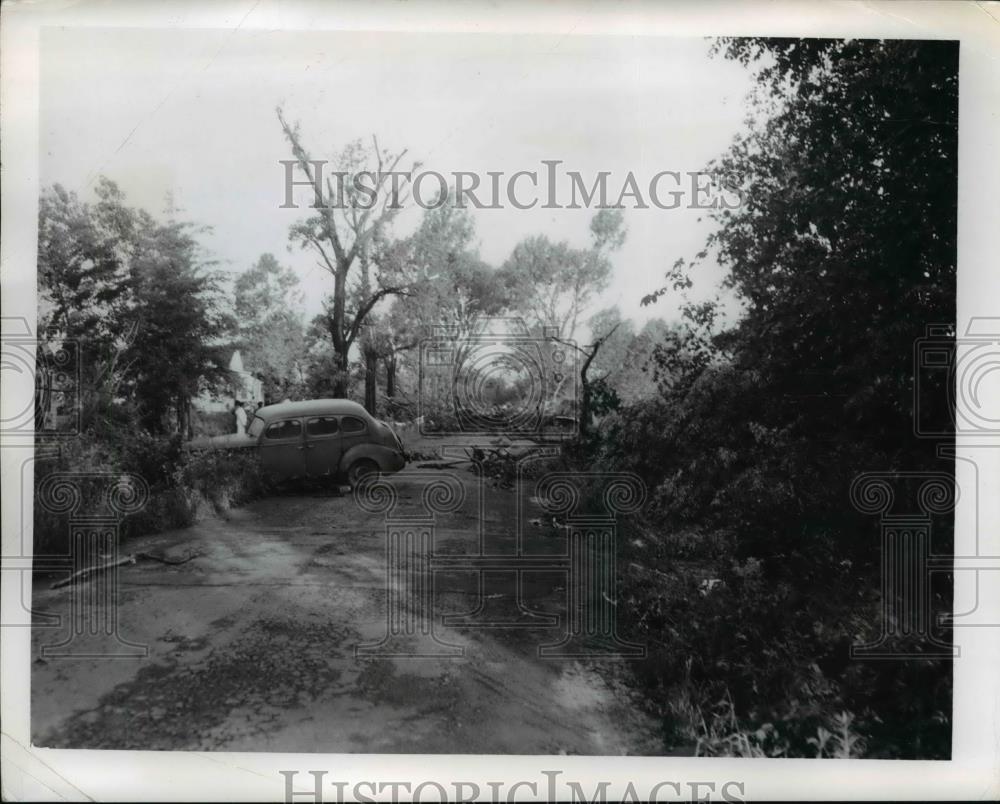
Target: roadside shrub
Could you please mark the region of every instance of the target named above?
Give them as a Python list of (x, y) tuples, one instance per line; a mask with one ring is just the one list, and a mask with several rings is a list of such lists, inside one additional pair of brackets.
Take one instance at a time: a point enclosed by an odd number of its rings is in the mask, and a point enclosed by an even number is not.
[(193, 408), (191, 412), (191, 426), (194, 437), (222, 435), (233, 432), (235, 423), (234, 415), (228, 411), (218, 411), (208, 412)]
[[(68, 472), (76, 474), (72, 481), (81, 498), (79, 509), (71, 513), (75, 517), (108, 512), (106, 505), (107, 475), (130, 473), (141, 477), (149, 487), (149, 497), (143, 508), (120, 521), (118, 531), (122, 539), (189, 526), (202, 514), (235, 507), (265, 494), (271, 489), (262, 471), (256, 451), (227, 451), (213, 450), (191, 453), (182, 451), (180, 437), (161, 436), (137, 429), (120, 428), (99, 433), (91, 431), (61, 444), (55, 455), (42, 450), (34, 468), (36, 489), (49, 474)], [(65, 555), (69, 550), (69, 513), (55, 513), (36, 498), (33, 515), (35, 555)]]
[[(722, 755), (838, 756), (847, 754), (883, 758), (944, 758), (950, 755), (951, 662), (946, 659), (852, 660), (850, 646), (874, 640), (881, 627), (879, 524), (854, 510), (848, 495), (852, 480), (863, 471), (885, 466), (938, 472), (946, 469), (921, 445), (905, 445), (888, 430), (877, 438), (850, 420), (831, 430), (800, 414), (801, 404), (782, 408), (760, 373), (719, 363), (693, 372), (682, 382), (662, 385), (660, 396), (625, 407), (605, 417), (596, 451), (572, 453), (580, 466), (635, 472), (648, 483), (650, 500), (629, 534), (621, 539), (619, 563), (624, 576), (618, 611), (623, 634), (650, 647), (648, 659), (631, 663), (635, 683), (664, 722), (664, 738), (671, 747), (699, 744), (704, 752)], [(934, 521), (935, 552), (947, 553), (952, 541), (950, 517)], [(950, 611), (950, 581), (944, 577), (933, 591), (934, 612)]]
[(460, 431), (460, 424), (452, 406), (445, 404), (439, 404), (433, 405), (425, 404), (421, 411), (423, 418), (421, 430), (425, 433), (452, 433)]
[(210, 502), (216, 510), (223, 510), (244, 504), (267, 493), (272, 488), (262, 470), (257, 450), (207, 450), (192, 453), (178, 466), (175, 476), (176, 485), (188, 494), (189, 504), (196, 504), (195, 494)]
[[(78, 437), (67, 440), (59, 445), (57, 452), (53, 453), (51, 445), (37, 444), (36, 449), (38, 456), (33, 467), (36, 490), (47, 476), (55, 472), (75, 472), (81, 475), (72, 481), (80, 497), (79, 509), (75, 514), (106, 512), (103, 496), (105, 484), (101, 476), (115, 471), (115, 466), (103, 448), (91, 439), (84, 437)], [(51, 555), (67, 555), (70, 549), (68, 523), (70, 514), (60, 514), (47, 507), (44, 500), (36, 494), (33, 509), (33, 551), (36, 556)]]
[(819, 554), (817, 570), (805, 581), (788, 578), (779, 559), (743, 558), (732, 547), (735, 534), (710, 534), (699, 539), (695, 530), (650, 537), (647, 522), (622, 528), (619, 564), (623, 576), (618, 612), (623, 637), (647, 645), (647, 658), (630, 663), (634, 682), (663, 722), (666, 747), (697, 745), (704, 755), (722, 756), (863, 756), (877, 758), (947, 757), (950, 753), (950, 663), (940, 660), (852, 661), (850, 647), (876, 638), (882, 610), (877, 572), (860, 572), (847, 559), (836, 563)]

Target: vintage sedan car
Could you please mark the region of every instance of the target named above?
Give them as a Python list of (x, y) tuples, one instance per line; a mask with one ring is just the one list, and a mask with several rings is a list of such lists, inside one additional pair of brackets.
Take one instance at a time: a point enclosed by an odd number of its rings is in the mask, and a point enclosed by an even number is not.
[(402, 442), (390, 426), (375, 419), (359, 404), (345, 399), (320, 399), (276, 404), (260, 408), (251, 416), (246, 433), (194, 439), (185, 446), (190, 450), (213, 449), (258, 449), (264, 472), (275, 481), (307, 477), (343, 480), (353, 486), (367, 473), (392, 473), (404, 468), (406, 461)]

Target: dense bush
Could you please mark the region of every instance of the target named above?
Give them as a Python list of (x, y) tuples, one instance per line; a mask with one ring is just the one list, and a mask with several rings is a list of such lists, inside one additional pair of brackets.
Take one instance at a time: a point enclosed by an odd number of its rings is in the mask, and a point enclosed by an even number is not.
[(768, 751), (787, 756), (813, 756), (819, 730), (833, 731), (830, 723), (845, 712), (851, 719), (851, 733), (864, 740), (866, 757), (945, 757), (950, 749), (950, 679), (939, 660), (851, 661), (850, 646), (875, 639), (880, 616), (879, 579), (874, 572), (858, 573), (850, 561), (815, 556), (818, 572), (803, 581), (787, 577), (783, 557), (742, 557), (737, 533), (682, 532), (676, 536), (652, 536), (636, 522), (632, 538), (622, 539), (621, 561), (624, 571), (619, 620), (626, 638), (647, 645), (648, 657), (633, 664), (635, 681), (663, 721), (666, 741), (671, 748), (710, 739), (716, 719), (723, 717), (739, 734), (752, 735), (763, 729), (770, 741)]
[[(879, 525), (850, 505), (850, 483), (863, 472), (951, 472), (932, 443), (913, 437), (913, 346), (928, 324), (954, 321), (957, 121), (957, 49), (953, 43), (742, 39), (721, 41), (719, 50), (759, 70), (751, 125), (716, 166), (723, 174), (743, 177), (744, 205), (711, 213), (719, 226), (694, 264), (711, 256), (727, 270), (725, 284), (742, 302), (738, 319), (724, 327), (716, 303), (683, 303), (693, 268), (680, 259), (646, 301), (680, 293), (685, 327), (668, 333), (654, 353), (658, 395), (609, 414), (585, 456), (596, 465), (638, 472), (650, 486), (650, 505), (621, 546), (621, 566), (629, 568), (620, 612), (627, 635), (650, 644), (651, 658), (637, 665), (636, 679), (665, 719), (669, 739), (695, 742), (711, 753), (937, 758), (950, 757), (951, 662), (940, 659), (851, 660), (850, 646), (873, 640), (881, 626)], [(934, 521), (935, 553), (951, 548), (951, 517)], [(950, 611), (949, 583), (932, 590), (935, 615)]]
[(425, 433), (433, 433), (448, 434), (461, 432), (462, 425), (455, 412), (454, 406), (444, 402), (431, 404), (425, 401), (420, 409), (420, 413), (423, 418), (423, 422), (420, 430)]
[[(154, 435), (142, 430), (117, 427), (99, 432), (92, 431), (63, 443), (57, 456), (40, 458), (35, 464), (35, 484), (37, 489), (51, 473), (73, 472), (72, 484), (80, 492), (81, 504), (73, 516), (108, 512), (105, 496), (109, 477), (129, 473), (143, 479), (149, 490), (148, 500), (140, 510), (124, 518), (119, 525), (119, 535), (124, 538), (190, 526), (201, 515), (240, 505), (265, 493), (268, 488), (256, 451), (206, 451), (190, 453), (182, 450), (179, 437)], [(36, 555), (67, 554), (69, 514), (50, 511), (39, 499), (34, 507), (34, 548)]]
[(232, 451), (218, 450), (203, 451), (187, 455), (176, 471), (176, 485), (192, 496), (199, 495), (217, 509), (225, 509), (241, 505), (268, 492), (271, 486), (262, 470), (257, 449)]
[(234, 414), (229, 411), (218, 411), (208, 412), (199, 410), (196, 408), (191, 411), (191, 428), (193, 437), (222, 435), (234, 432), (235, 422)]
[[(743, 380), (729, 367), (720, 367), (702, 374), (686, 391), (624, 408), (606, 422), (597, 453), (589, 456), (596, 465), (634, 472), (649, 482), (650, 499), (641, 519), (627, 522), (618, 563), (626, 570), (619, 613), (626, 637), (648, 645), (649, 657), (635, 665), (635, 679), (664, 721), (666, 741), (683, 745), (716, 740), (715, 753), (738, 746), (743, 755), (814, 756), (825, 733), (847, 739), (856, 755), (879, 757), (948, 757), (950, 750), (950, 662), (942, 660), (860, 661), (850, 659), (850, 646), (876, 639), (881, 623), (879, 527), (875, 518), (855, 512), (848, 497), (852, 478), (871, 467), (891, 465), (892, 457), (871, 443), (844, 444), (828, 438), (822, 447), (754, 420), (768, 411), (754, 405), (753, 380)], [(934, 523), (937, 551), (950, 547), (950, 522), (944, 516)], [(933, 591), (935, 612), (950, 610), (950, 586), (943, 582)]]

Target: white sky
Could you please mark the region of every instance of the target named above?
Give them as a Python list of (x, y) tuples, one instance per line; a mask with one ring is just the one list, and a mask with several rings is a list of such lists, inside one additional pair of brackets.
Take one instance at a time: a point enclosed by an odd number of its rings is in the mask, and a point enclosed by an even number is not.
[[(205, 243), (227, 271), (243, 271), (263, 252), (272, 252), (302, 278), (308, 314), (317, 312), (333, 281), (305, 251), (288, 252), (287, 228), (305, 212), (279, 208), (284, 194), (281, 160), (291, 158), (273, 110), (280, 103), (289, 119), (301, 121), (304, 140), (314, 158), (333, 158), (347, 141), (376, 134), (382, 147), (402, 149), (437, 172), (541, 170), (543, 159), (562, 159), (562, 170), (580, 170), (589, 183), (599, 170), (609, 170), (614, 195), (631, 169), (643, 185), (659, 170), (696, 171), (724, 150), (744, 124), (748, 70), (719, 58), (709, 58), (707, 40), (642, 37), (487, 35), (50, 28), (43, 32), (41, 66), (41, 179), (44, 186), (56, 181), (88, 198), (101, 173), (119, 183), (132, 203), (159, 214), (168, 190), (185, 218), (214, 227)], [(679, 257), (691, 257), (702, 248), (710, 224), (695, 210), (625, 210), (630, 236), (614, 260), (614, 281), (593, 309), (615, 304), (638, 323), (652, 316), (674, 317), (669, 299), (648, 309), (639, 306), (640, 297), (661, 284), (664, 270)], [(499, 265), (521, 238), (538, 233), (579, 246), (587, 245), (590, 210), (475, 210), (482, 257)], [(397, 234), (407, 234), (418, 218), (409, 212), (398, 220)], [(707, 268), (701, 288), (713, 287), (720, 273)]]

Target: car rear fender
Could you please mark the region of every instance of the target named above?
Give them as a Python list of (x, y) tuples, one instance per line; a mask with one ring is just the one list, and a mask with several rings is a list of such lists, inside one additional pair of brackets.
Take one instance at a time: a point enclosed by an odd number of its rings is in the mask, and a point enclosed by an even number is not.
[(364, 458), (373, 460), (383, 472), (391, 471), (391, 466), (393, 454), (391, 450), (383, 446), (369, 443), (362, 443), (348, 449), (341, 458), (339, 469), (341, 476), (345, 475), (352, 464), (358, 460)]

